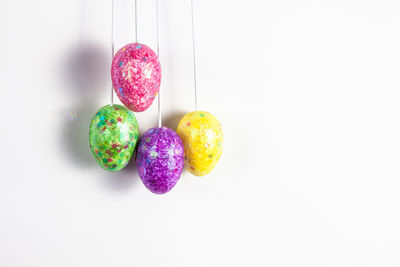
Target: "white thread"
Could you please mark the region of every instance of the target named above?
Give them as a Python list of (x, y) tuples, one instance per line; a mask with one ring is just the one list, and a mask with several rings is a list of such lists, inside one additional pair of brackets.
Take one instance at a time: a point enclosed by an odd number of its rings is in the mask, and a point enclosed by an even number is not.
[(195, 104), (195, 111), (197, 111), (197, 86), (196, 67), (196, 61), (195, 42), (195, 35), (194, 16), (194, 7), (193, 0), (191, 0), (191, 8), (192, 26), (192, 37), (193, 55), (193, 68), (194, 86)]
[(135, 23), (135, 42), (136, 44), (138, 39), (137, 37), (138, 33), (137, 35), (138, 30), (137, 23), (137, 0), (135, 0), (135, 19), (134, 17), (135, 21), (134, 19)]
[[(156, 20), (157, 44), (157, 48), (156, 46), (157, 51), (157, 55), (159, 60), (160, 60), (159, 55), (159, 0), (156, 0)], [(158, 94), (158, 127), (161, 127), (162, 125), (161, 99), (161, 84), (160, 87)]]
[[(114, 0), (112, 0), (112, 15), (111, 32), (111, 61), (113, 61), (114, 55)], [(113, 105), (113, 99), (114, 95), (113, 84), (111, 80), (111, 105)]]

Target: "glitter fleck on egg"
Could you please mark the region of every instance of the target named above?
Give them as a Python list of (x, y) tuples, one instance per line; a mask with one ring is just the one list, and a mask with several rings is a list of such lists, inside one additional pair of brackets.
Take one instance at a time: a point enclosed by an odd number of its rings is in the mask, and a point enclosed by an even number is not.
[(195, 111), (185, 115), (178, 124), (177, 133), (181, 138), (184, 145), (185, 155), (185, 166), (193, 175), (200, 176), (204, 176), (213, 170), (217, 163), (222, 153), (223, 135), (222, 127), (218, 119), (210, 113), (203, 111)]
[(78, 120), (77, 119), (77, 115), (76, 111), (72, 110), (74, 109), (69, 109), (68, 112), (68, 116), (69, 120), (74, 121)]
[(89, 134), (90, 148), (98, 164), (104, 169), (110, 171), (119, 171), (127, 165), (135, 148), (138, 138), (138, 124), (135, 115), (125, 107), (120, 105), (107, 105), (98, 110), (91, 122)]
[(179, 179), (184, 165), (184, 150), (182, 142), (179, 136), (172, 130), (165, 127), (153, 128), (145, 132), (139, 141), (136, 160), (139, 176), (146, 187), (152, 192), (158, 194), (164, 194), (171, 190), (175, 185)]
[(150, 107), (160, 87), (161, 77), (161, 68), (158, 57), (152, 49), (145, 45), (136, 43), (132, 43), (125, 46), (118, 51), (114, 57), (111, 68), (111, 73), (113, 85), (116, 92), (122, 103), (131, 110), (137, 112), (145, 111), (149, 107)]

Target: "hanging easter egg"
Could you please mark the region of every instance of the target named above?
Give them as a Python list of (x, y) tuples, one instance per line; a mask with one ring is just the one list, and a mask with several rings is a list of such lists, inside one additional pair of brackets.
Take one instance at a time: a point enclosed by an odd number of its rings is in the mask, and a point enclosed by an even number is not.
[(177, 128), (177, 133), (181, 138), (184, 145), (185, 155), (185, 166), (193, 175), (200, 176), (206, 175), (214, 169), (222, 153), (223, 137), (222, 127), (218, 119), (210, 113), (202, 111), (197, 111), (186, 114), (180, 121)]
[(135, 148), (138, 138), (138, 124), (135, 115), (125, 107), (120, 105), (107, 105), (98, 110), (92, 119), (89, 134), (90, 148), (98, 164), (104, 169), (110, 171), (119, 171), (127, 165)]
[(172, 130), (165, 127), (153, 128), (145, 132), (140, 138), (137, 152), (136, 161), (140, 178), (146, 187), (152, 192), (158, 194), (162, 194), (171, 190), (175, 185), (179, 179), (184, 165), (184, 150), (182, 142), (179, 136)]
[(121, 102), (132, 111), (139, 112), (145, 111), (149, 107), (150, 107), (160, 87), (161, 77), (161, 68), (158, 57), (152, 49), (145, 45), (137, 43), (133, 43), (124, 46), (116, 53), (112, 61), (111, 74), (114, 88)]

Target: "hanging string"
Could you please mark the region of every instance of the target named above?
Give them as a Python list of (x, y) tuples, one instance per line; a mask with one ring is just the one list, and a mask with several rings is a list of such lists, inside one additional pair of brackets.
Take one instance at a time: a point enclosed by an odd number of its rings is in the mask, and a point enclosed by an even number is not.
[[(157, 55), (159, 59), (159, 0), (156, 0), (156, 25), (157, 41), (157, 45), (156, 50), (157, 48)], [(161, 85), (158, 94), (158, 127), (161, 127), (162, 125), (161, 99)]]
[(135, 26), (135, 43), (137, 43), (137, 38), (138, 40), (137, 35), (138, 30), (137, 23), (137, 0), (134, 1), (135, 7), (135, 14), (134, 18)]
[[(114, 56), (114, 0), (112, 0), (112, 14), (111, 33), (111, 61), (113, 60)], [(113, 105), (113, 100), (114, 94), (113, 85), (111, 81), (111, 105)]]
[(194, 3), (193, 5), (194, 0), (191, 0), (191, 8), (192, 26), (192, 37), (193, 55), (193, 68), (194, 86), (195, 104), (195, 111), (197, 111), (197, 87), (196, 68), (196, 61), (195, 42), (195, 34), (194, 15)]

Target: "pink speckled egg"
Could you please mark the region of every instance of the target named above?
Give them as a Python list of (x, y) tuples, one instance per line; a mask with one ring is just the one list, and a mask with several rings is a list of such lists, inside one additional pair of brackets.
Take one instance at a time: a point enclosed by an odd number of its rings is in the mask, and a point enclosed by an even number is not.
[(158, 92), (160, 87), (161, 77), (161, 68), (158, 57), (152, 49), (145, 45), (137, 43), (133, 43), (124, 46), (117, 52), (113, 59), (111, 69), (111, 75), (114, 88), (119, 98), (124, 105), (131, 110), (137, 112), (141, 112), (150, 107)]

